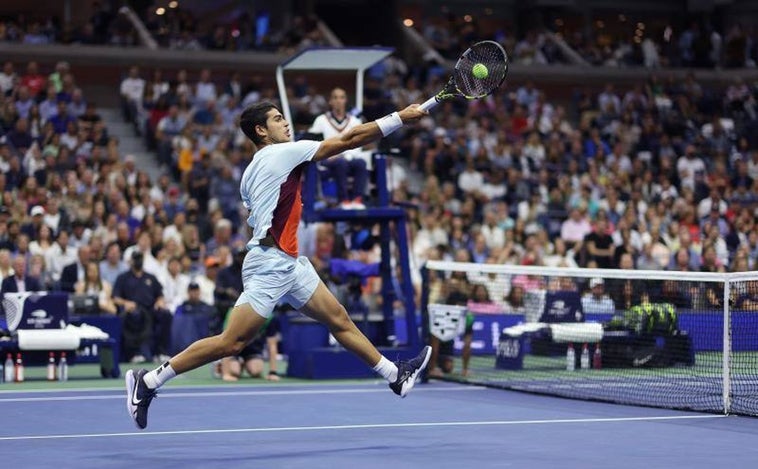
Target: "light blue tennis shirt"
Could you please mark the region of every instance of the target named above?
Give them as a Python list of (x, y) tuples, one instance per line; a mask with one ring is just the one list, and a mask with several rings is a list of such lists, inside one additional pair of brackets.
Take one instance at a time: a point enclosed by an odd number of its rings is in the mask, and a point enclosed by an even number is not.
[(259, 244), (260, 240), (271, 234), (282, 251), (294, 257), (298, 256), (297, 230), (302, 211), (301, 188), (301, 175), (306, 163), (312, 160), (321, 142), (308, 140), (268, 145), (258, 151), (242, 175), (240, 186), (240, 193), (244, 206), (249, 210), (248, 224), (253, 230), (253, 234), (247, 245), (248, 249)]

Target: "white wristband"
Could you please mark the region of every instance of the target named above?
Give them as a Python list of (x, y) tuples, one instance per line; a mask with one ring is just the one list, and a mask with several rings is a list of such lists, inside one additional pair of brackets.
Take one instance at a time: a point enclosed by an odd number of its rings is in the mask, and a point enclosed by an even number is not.
[(398, 112), (393, 112), (375, 121), (380, 129), (384, 138), (402, 127), (403, 123), (400, 117)]

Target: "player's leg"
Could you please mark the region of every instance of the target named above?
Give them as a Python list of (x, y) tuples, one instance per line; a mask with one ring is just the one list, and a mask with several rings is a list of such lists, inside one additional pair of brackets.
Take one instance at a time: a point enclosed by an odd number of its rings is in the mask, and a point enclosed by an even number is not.
[(228, 326), (221, 334), (196, 341), (182, 352), (169, 360), (169, 364), (176, 374), (181, 374), (227, 356), (239, 355), (248, 343), (266, 323), (266, 318), (255, 311), (250, 303), (241, 303), (234, 307), (230, 315)]
[(349, 316), (344, 306), (339, 303), (323, 282), (319, 282), (318, 286), (302, 309), (303, 313), (327, 326), (337, 341), (348, 350), (355, 354), (368, 365), (374, 367), (382, 357), (378, 350), (358, 328)]
[(431, 348), (426, 345), (418, 356), (407, 362), (393, 363), (383, 356), (354, 323), (344, 308), (319, 278), (310, 262), (305, 257), (301, 257), (296, 264), (296, 274), (299, 280), (287, 296), (288, 301), (296, 308), (301, 309), (303, 313), (327, 326), (332, 334), (340, 344), (360, 358), (388, 381), (393, 392), (403, 397), (413, 388), (416, 380), (426, 367), (431, 353)]
[(147, 425), (147, 413), (150, 403), (155, 396), (158, 388), (177, 375), (230, 355), (238, 355), (246, 345), (266, 323), (266, 318), (257, 313), (249, 303), (241, 302), (231, 311), (228, 326), (221, 334), (196, 341), (183, 351), (151, 372), (144, 369), (136, 371), (128, 370), (125, 378), (127, 394), (127, 408), (139, 429), (144, 429)]

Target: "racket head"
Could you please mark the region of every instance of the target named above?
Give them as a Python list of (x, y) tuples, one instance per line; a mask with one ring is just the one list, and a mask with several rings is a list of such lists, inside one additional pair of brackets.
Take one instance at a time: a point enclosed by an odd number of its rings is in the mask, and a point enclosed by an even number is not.
[[(503, 47), (495, 41), (485, 40), (476, 43), (464, 52), (456, 63), (452, 77), (458, 94), (468, 99), (477, 99), (490, 95), (501, 86), (507, 76), (508, 66), (508, 57)], [(476, 64), (483, 64), (487, 69), (488, 73), (486, 77), (480, 78), (475, 78), (473, 70)]]

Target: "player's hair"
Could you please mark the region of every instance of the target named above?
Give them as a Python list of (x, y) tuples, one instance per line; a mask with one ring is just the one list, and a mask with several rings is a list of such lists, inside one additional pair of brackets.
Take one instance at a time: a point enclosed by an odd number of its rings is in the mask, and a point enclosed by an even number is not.
[(257, 146), (260, 146), (262, 139), (255, 130), (257, 124), (266, 128), (267, 114), (272, 108), (282, 112), (274, 103), (267, 101), (261, 101), (249, 106), (240, 114), (239, 125), (244, 134)]

